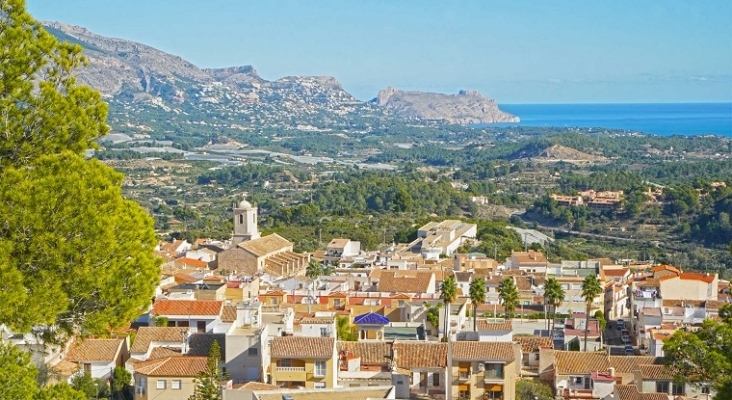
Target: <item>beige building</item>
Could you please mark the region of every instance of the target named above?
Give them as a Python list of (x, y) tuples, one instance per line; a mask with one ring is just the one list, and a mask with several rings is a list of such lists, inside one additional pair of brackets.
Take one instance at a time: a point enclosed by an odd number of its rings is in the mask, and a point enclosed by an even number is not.
[(135, 400), (173, 400), (186, 399), (194, 393), (195, 387), (194, 380), (198, 373), (206, 368), (207, 357), (171, 356), (136, 363), (134, 376), (135, 386)]
[(442, 254), (449, 256), (455, 253), (462, 244), (468, 240), (475, 240), (477, 233), (477, 225), (463, 222), (458, 220), (447, 220), (440, 222), (431, 222), (419, 228), (417, 234), (417, 240), (412, 243), (412, 248), (418, 248), (422, 256), (426, 260), (438, 260)]
[(491, 342), (457, 341), (452, 344), (452, 366), (449, 377), (451, 384), (452, 399), (478, 400), (497, 399), (515, 399), (515, 387), (517, 371), (517, 359), (521, 358), (520, 346), (509, 342)]
[(526, 252), (520, 252), (512, 251), (511, 258), (511, 270), (519, 270), (531, 273), (545, 273), (548, 265), (548, 260), (540, 251), (530, 250)]
[(272, 338), (270, 353), (271, 361), (270, 382), (281, 388), (295, 389), (300, 388), (334, 388), (337, 384), (337, 362), (336, 339), (329, 337), (308, 337), (286, 336)]

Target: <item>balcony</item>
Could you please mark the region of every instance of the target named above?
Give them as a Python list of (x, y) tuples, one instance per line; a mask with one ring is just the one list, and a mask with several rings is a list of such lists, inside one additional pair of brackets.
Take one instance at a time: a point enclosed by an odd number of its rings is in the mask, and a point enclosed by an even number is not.
[(502, 382), (504, 379), (504, 375), (502, 369), (486, 369), (484, 373), (484, 381), (487, 383), (498, 382)]
[(470, 372), (471, 371), (459, 371), (459, 372), (455, 377), (456, 380), (460, 382), (464, 382), (470, 380), (471, 375)]
[(285, 367), (275, 366), (274, 370), (274, 374), (273, 378), (277, 381), (306, 381), (306, 372), (305, 367)]

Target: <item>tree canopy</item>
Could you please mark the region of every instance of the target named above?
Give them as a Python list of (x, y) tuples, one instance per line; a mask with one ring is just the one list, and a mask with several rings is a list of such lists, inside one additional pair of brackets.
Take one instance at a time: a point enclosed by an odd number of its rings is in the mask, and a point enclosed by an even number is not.
[(726, 304), (720, 308), (719, 315), (722, 321), (706, 320), (698, 331), (692, 332), (677, 330), (671, 338), (664, 343), (665, 363), (672, 373), (677, 383), (689, 383), (695, 385), (709, 385), (714, 387), (717, 393), (713, 400), (728, 399), (732, 391), (732, 305)]
[(220, 366), (222, 362), (221, 357), (221, 349), (217, 340), (214, 340), (210, 348), (205, 370), (200, 372), (195, 380), (195, 388), (194, 394), (189, 397), (189, 400), (222, 400), (222, 396), (221, 389), (219, 385), (221, 381), (226, 380), (227, 375)]
[(0, 322), (17, 331), (29, 331), (33, 325), (60, 328), (47, 330), (55, 337), (64, 332), (103, 334), (130, 321), (149, 304), (159, 273), (159, 261), (154, 255), (156, 240), (152, 219), (139, 205), (122, 197), (122, 176), (98, 161), (84, 159), (84, 151), (94, 146), (93, 140), (107, 132), (106, 117), (107, 108), (99, 93), (88, 87), (77, 85), (71, 72), (85, 62), (79, 46), (59, 42), (27, 13), (23, 0), (9, 0), (0, 3), (0, 130), (0, 215), (4, 216), (0, 231)]
[(473, 312), (473, 325), (474, 331), (477, 331), (477, 309), (480, 304), (484, 303), (486, 298), (485, 281), (483, 277), (479, 277), (471, 281), (469, 289), (469, 296), (472, 304)]
[(505, 277), (500, 283), (498, 289), (500, 299), (503, 303), (506, 313), (506, 318), (511, 318), (516, 307), (519, 303), (519, 293), (514, 281), (512, 277)]
[(27, 400), (85, 400), (86, 396), (65, 383), (61, 383), (40, 388), (36, 378), (39, 372), (37, 368), (31, 363), (30, 354), (11, 345), (0, 343), (0, 399)]
[(589, 327), (590, 311), (595, 298), (601, 294), (603, 289), (602, 284), (596, 275), (589, 275), (583, 280), (581, 292), (586, 304), (586, 319), (584, 335), (584, 351), (587, 351), (587, 344)]

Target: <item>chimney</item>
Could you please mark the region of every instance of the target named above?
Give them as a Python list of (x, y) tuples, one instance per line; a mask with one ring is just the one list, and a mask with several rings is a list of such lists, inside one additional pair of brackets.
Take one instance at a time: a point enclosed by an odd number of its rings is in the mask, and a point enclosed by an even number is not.
[(611, 377), (615, 377), (615, 368), (613, 367), (609, 367), (608, 370), (608, 372)]

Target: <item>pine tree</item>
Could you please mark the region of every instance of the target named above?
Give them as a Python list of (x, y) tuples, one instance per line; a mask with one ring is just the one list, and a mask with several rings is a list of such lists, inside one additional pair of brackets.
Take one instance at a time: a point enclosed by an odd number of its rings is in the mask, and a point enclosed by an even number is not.
[(205, 370), (200, 372), (195, 380), (195, 388), (194, 394), (189, 397), (189, 400), (223, 400), (220, 383), (229, 378), (220, 366), (222, 360), (221, 349), (217, 340), (214, 340), (210, 348)]

